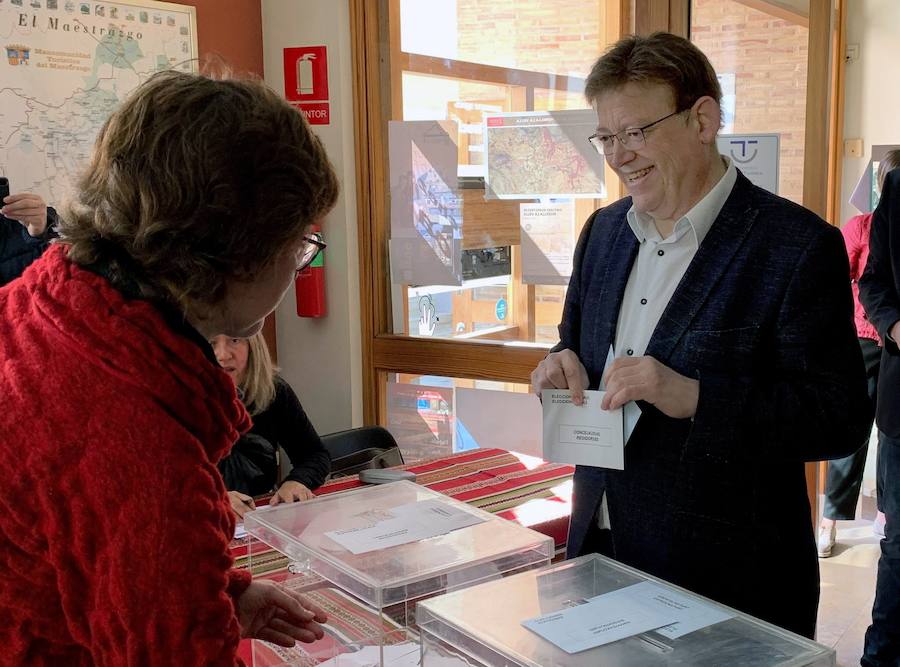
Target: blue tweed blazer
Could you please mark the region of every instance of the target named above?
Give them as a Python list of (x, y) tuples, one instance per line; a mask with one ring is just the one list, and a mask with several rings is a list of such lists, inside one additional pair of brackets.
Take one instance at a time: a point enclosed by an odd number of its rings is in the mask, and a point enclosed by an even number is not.
[[(646, 353), (677, 372), (700, 380), (699, 404), (694, 420), (669, 418), (647, 403), (625, 450), (625, 471), (577, 467), (568, 556), (580, 555), (596, 529), (595, 513), (604, 491), (609, 502), (613, 558), (807, 636), (814, 632), (818, 592), (818, 568), (803, 463), (847, 455), (862, 446), (871, 414), (862, 359), (854, 328), (848, 261), (841, 234), (810, 211), (755, 186), (739, 172), (736, 185), (679, 284), (652, 335)], [(615, 331), (626, 283), (639, 246), (625, 218), (632, 199), (626, 198), (592, 214), (579, 240), (556, 349), (573, 349), (587, 369), (591, 388), (597, 388)]]

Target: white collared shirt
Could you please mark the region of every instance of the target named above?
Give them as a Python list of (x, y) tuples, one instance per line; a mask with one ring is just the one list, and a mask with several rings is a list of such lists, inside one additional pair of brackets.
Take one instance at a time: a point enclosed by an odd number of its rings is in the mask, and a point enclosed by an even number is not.
[[(691, 209), (677, 221), (671, 234), (666, 238), (662, 238), (651, 216), (636, 211), (633, 205), (627, 213), (627, 221), (640, 245), (627, 282), (617, 321), (614, 353), (614, 357), (642, 356), (663, 313), (703, 240), (724, 206), (736, 182), (737, 172), (732, 160), (722, 157), (726, 164), (726, 172), (716, 185)], [(635, 402), (629, 402), (623, 408), (625, 423), (625, 442), (629, 439), (641, 414), (640, 409)], [(609, 527), (605, 497), (597, 517), (601, 527)]]

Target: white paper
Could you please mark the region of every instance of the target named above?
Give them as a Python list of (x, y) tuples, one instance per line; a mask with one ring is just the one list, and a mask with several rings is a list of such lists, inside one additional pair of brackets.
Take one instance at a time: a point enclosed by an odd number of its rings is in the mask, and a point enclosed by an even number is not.
[(780, 135), (776, 134), (718, 134), (717, 139), (718, 150), (721, 154), (730, 158), (741, 171), (752, 183), (777, 195), (779, 183)]
[(480, 446), (497, 446), (497, 424), (504, 424), (502, 448), (542, 459), (543, 453), (541, 434), (541, 408), (539, 400), (534, 394), (458, 387), (455, 391), (456, 409), (456, 428), (457, 434), (454, 451), (463, 451), (462, 447), (469, 445), (460, 434), (466, 434)]
[(646, 581), (588, 599), (583, 604), (522, 622), (523, 626), (535, 632), (568, 653), (574, 653), (653, 630), (671, 639), (676, 639), (697, 630), (732, 618), (732, 614), (718, 607), (654, 582)]
[(568, 653), (575, 653), (600, 646), (671, 624), (675, 617), (674, 613), (661, 607), (653, 608), (646, 604), (613, 593), (597, 597), (579, 605), (522, 622), (523, 626), (549, 641)]
[(520, 219), (523, 283), (534, 284), (567, 285), (571, 276), (575, 242), (575, 208), (573, 202), (560, 202), (551, 204), (535, 203), (520, 203)]
[(434, 285), (460, 285), (462, 281), (462, 199), (457, 187), (457, 123), (450, 121), (390, 121), (389, 126), (389, 141), (391, 204), (391, 239), (389, 247), (392, 266), (392, 281), (397, 284)]
[[(364, 646), (359, 651), (342, 654), (326, 661), (319, 663), (317, 667), (379, 667), (383, 664), (399, 667), (416, 667), (420, 666), (421, 651), (417, 644), (410, 643), (392, 645), (378, 646)], [(383, 649), (383, 663), (381, 653)]]
[(624, 470), (624, 423), (621, 409), (606, 411), (599, 407), (605, 392), (592, 390), (584, 391), (584, 403), (579, 407), (572, 403), (570, 390), (548, 389), (542, 391), (543, 419), (543, 459), (555, 462)]
[(241, 539), (247, 536), (247, 532), (242, 521), (241, 523), (236, 523), (234, 537), (234, 539)]
[(324, 533), (330, 538), (354, 554), (360, 554), (434, 537), (483, 522), (482, 518), (439, 500), (429, 500), (395, 507), (388, 510), (378, 509), (364, 512), (358, 515), (360, 525)]
[(647, 581), (621, 589), (610, 594), (632, 600), (649, 608), (667, 610), (676, 615), (677, 623), (656, 629), (656, 631), (672, 639), (676, 639), (699, 629), (730, 619), (733, 615), (718, 607), (654, 582)]

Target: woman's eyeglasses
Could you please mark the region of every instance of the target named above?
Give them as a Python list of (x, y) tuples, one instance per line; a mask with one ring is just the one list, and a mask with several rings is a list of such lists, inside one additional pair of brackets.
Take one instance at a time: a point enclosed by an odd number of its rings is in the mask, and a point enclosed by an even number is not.
[(315, 232), (303, 237), (304, 244), (297, 254), (297, 264), (296, 271), (298, 272), (308, 267), (322, 250), (326, 249), (326, 244), (323, 240), (323, 236), (319, 232)]

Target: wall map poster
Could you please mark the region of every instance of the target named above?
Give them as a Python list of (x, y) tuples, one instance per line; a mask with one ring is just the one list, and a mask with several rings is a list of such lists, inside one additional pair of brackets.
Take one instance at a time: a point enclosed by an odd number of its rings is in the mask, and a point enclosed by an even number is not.
[(172, 68), (195, 72), (197, 54), (196, 15), (194, 7), (162, 2), (78, 2), (71, 0), (1, 0), (0, 5), (0, 163), (0, 174), (9, 178), (12, 192), (30, 191), (40, 194), (49, 205), (60, 206), (71, 193), (75, 178), (86, 163), (98, 132), (111, 112), (135, 87), (159, 70)]

